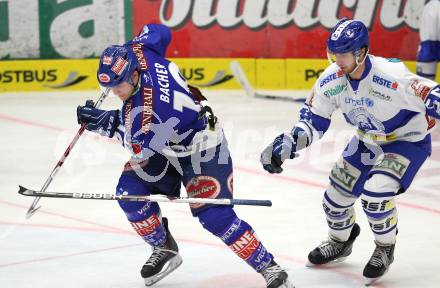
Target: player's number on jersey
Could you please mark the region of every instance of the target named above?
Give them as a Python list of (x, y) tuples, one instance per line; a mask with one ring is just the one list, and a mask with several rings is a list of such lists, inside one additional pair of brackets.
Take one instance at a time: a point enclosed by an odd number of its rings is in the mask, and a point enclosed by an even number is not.
[(438, 119), (440, 119), (440, 85), (438, 85), (431, 90), (426, 100), (426, 106), (428, 110), (428, 114)]
[(431, 95), (432, 94), (435, 96), (440, 98), (440, 86), (436, 86), (438, 87), (433, 87), (435, 88), (431, 91)]
[(183, 112), (183, 107), (196, 111), (200, 111), (200, 107), (194, 103), (193, 99), (191, 98), (187, 95), (186, 94), (179, 91), (174, 91), (173, 104), (173, 108), (179, 112)]
[[(196, 111), (200, 111), (200, 107), (194, 103), (193, 99), (186, 94), (175, 90), (173, 96), (173, 108), (179, 112), (183, 112), (183, 107)], [(189, 89), (186, 82), (182, 76), (180, 74), (178, 67), (175, 63), (171, 62), (169, 65), (168, 70), (169, 68), (170, 73), (175, 80), (182, 88), (188, 92), (189, 92)]]

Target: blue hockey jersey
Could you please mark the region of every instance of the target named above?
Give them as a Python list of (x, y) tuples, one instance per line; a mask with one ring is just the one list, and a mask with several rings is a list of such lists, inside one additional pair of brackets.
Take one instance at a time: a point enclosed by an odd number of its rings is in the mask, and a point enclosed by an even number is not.
[(164, 58), (166, 51), (171, 39), (171, 34), (168, 27), (158, 24), (149, 24), (144, 26), (139, 36), (125, 44), (136, 56), (139, 65), (140, 79), (133, 95), (123, 103), (120, 113), (120, 125), (118, 133), (126, 148), (130, 151), (136, 160), (143, 161), (158, 152), (162, 154), (164, 150), (177, 153), (178, 157), (190, 155), (194, 149), (194, 145), (209, 138), (209, 148), (221, 142), (222, 132), (209, 130), (205, 116), (199, 116), (202, 105), (192, 94), (184, 77), (180, 74), (178, 66), (174, 63)]

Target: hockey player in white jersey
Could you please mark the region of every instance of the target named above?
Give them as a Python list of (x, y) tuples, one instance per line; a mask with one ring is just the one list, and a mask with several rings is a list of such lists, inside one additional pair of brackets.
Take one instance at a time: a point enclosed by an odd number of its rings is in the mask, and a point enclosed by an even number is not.
[(343, 19), (333, 29), (327, 41), (328, 58), (332, 63), (318, 79), (300, 112), (300, 119), (290, 132), (279, 135), (261, 154), (261, 161), (265, 170), (271, 173), (282, 173), (281, 165), (287, 159), (292, 159), (298, 156), (296, 152), (310, 145), (326, 132), (330, 124), (332, 113), (339, 108), (348, 123), (357, 128), (357, 132), (347, 146), (330, 173), (330, 183), (324, 194), (322, 202), (329, 229), (329, 238), (308, 254), (310, 264), (316, 265), (343, 261), (351, 252), (353, 243), (360, 232), (360, 227), (356, 223), (353, 205), (360, 196), (362, 202), (362, 206), (374, 235), (376, 247), (363, 272), (368, 284), (385, 274), (393, 260), (397, 231), (397, 212), (394, 197), (407, 191), (416, 174), (431, 152), (431, 141), (430, 130), (435, 124), (433, 117), (440, 119), (440, 85), (430, 80), (413, 74), (398, 59), (387, 59), (369, 55), (369, 38), (368, 31), (363, 22)]
[(432, 0), (425, 5), (422, 15), (419, 32), (420, 36), (420, 43), (417, 58), (417, 74), (424, 77), (434, 80), (436, 76), (437, 65), (440, 60), (440, 0)]

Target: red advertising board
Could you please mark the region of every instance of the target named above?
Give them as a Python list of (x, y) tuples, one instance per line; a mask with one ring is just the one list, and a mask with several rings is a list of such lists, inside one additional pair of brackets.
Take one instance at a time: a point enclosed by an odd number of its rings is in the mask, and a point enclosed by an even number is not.
[(330, 30), (340, 18), (347, 17), (362, 20), (370, 30), (371, 42), (371, 53), (382, 56), (399, 58), (407, 60), (415, 60), (419, 40), (418, 31), (420, 17), (425, 1), (419, 0), (384, 1), (380, 0), (336, 0), (332, 1), (324, 0), (177, 0), (133, 0), (133, 18), (134, 32), (139, 31), (145, 23), (162, 23), (173, 29), (173, 40), (167, 56), (172, 57), (225, 57), (276, 58), (325, 58), (325, 42)]

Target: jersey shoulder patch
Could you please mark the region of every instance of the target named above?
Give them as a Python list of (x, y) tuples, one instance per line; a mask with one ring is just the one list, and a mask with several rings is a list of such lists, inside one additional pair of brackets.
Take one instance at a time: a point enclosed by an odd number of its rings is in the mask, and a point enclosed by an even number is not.
[(370, 56), (374, 70), (394, 78), (400, 78), (408, 72), (408, 69), (403, 62), (396, 58), (386, 58), (374, 56), (372, 56), (371, 58)]

